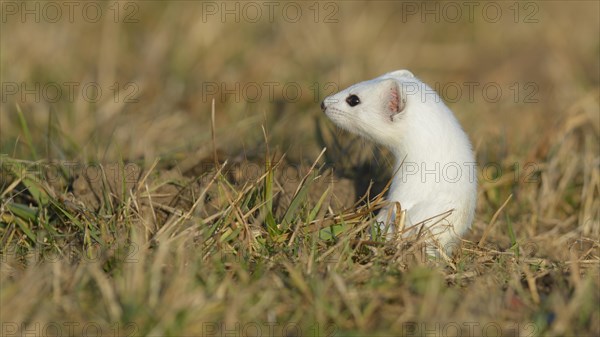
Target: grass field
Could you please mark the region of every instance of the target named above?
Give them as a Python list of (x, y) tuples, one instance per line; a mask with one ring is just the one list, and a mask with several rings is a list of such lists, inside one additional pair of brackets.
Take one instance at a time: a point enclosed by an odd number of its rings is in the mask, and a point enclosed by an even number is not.
[[(198, 1), (34, 2), (3, 1), (0, 31), (1, 102), (0, 123), (0, 319), (2, 336), (399, 336), (600, 336), (600, 3), (593, 1), (503, 2), (202, 2)], [(337, 129), (318, 108), (323, 97), (354, 83), (404, 67), (439, 91), (470, 137), (477, 153), (479, 186), (475, 223), (456, 254), (448, 259), (428, 257), (418, 236), (393, 243), (370, 238), (369, 229), (391, 175), (392, 158), (387, 150)]]

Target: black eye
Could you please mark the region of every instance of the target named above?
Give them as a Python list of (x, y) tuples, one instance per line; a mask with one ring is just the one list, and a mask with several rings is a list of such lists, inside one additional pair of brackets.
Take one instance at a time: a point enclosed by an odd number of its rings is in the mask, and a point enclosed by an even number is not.
[(355, 95), (351, 95), (346, 98), (346, 103), (352, 107), (353, 107), (361, 103), (359, 97)]

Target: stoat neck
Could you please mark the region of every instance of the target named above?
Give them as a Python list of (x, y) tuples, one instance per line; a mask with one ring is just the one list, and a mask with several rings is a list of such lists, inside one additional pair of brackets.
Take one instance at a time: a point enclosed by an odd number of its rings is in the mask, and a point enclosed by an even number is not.
[[(394, 170), (396, 174), (393, 185), (403, 185), (412, 184), (419, 189), (423, 189), (432, 182), (436, 185), (446, 182), (455, 182), (456, 170), (460, 170), (460, 181), (464, 178), (472, 179), (475, 164), (470, 144), (466, 135), (462, 130), (455, 119), (451, 117), (437, 123), (433, 122), (419, 124), (428, 126), (424, 128), (410, 128), (405, 130), (398, 140), (397, 146), (390, 148), (396, 159)], [(447, 175), (452, 179), (445, 179)]]

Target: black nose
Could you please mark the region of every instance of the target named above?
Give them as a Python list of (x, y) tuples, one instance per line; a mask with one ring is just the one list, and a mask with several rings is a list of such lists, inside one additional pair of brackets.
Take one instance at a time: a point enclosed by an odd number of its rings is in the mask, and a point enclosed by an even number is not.
[(326, 108), (325, 105), (324, 101), (322, 101), (320, 106), (323, 112), (324, 111), (325, 111)]

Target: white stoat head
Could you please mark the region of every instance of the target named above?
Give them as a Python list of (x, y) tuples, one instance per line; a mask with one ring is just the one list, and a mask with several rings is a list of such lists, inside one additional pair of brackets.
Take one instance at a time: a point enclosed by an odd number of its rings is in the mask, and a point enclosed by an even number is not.
[(358, 83), (352, 86), (326, 98), (320, 106), (332, 121), (340, 127), (352, 132), (362, 135), (390, 148), (396, 148), (402, 143), (406, 135), (412, 133), (420, 128), (426, 129), (430, 128), (437, 129), (441, 123), (437, 123), (438, 120), (453, 119), (451, 112), (447, 109), (437, 94), (430, 88), (418, 79), (408, 70), (399, 70), (382, 75), (374, 79)]

